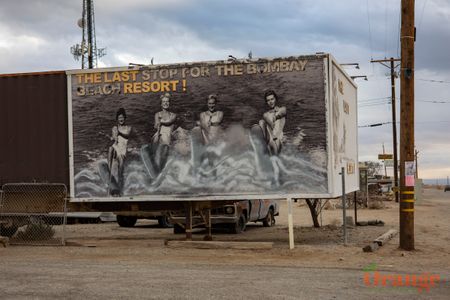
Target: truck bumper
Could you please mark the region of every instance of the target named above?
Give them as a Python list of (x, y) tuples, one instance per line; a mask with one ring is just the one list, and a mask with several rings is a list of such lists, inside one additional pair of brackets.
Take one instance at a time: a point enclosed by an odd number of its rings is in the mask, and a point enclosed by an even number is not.
[[(215, 225), (220, 224), (230, 224), (235, 223), (238, 221), (238, 217), (233, 215), (229, 216), (222, 215), (220, 216), (211, 216), (211, 223)], [(176, 223), (180, 223), (184, 224), (185, 222), (185, 217), (177, 216), (175, 216), (171, 218), (172, 221)], [(194, 216), (193, 219), (193, 225), (199, 224), (203, 222), (202, 218), (198, 216)]]

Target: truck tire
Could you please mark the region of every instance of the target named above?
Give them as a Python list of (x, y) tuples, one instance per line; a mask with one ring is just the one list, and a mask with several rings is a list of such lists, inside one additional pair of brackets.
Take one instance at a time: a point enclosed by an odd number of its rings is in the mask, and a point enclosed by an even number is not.
[(185, 229), (181, 226), (177, 224), (174, 224), (173, 226), (173, 230), (174, 234), (180, 234), (185, 233)]
[(167, 215), (163, 215), (163, 216), (158, 217), (158, 223), (161, 228), (172, 228), (173, 226), (174, 225), (170, 223), (169, 218)]
[(19, 227), (14, 225), (12, 226), (8, 226), (8, 227), (0, 225), (0, 236), (11, 237), (17, 232), (18, 228)]
[(132, 227), (136, 224), (137, 220), (137, 217), (131, 216), (129, 216), (117, 215), (117, 223), (122, 227)]
[(232, 225), (231, 229), (232, 233), (236, 234), (240, 234), (241, 232), (245, 231), (246, 227), (246, 225), (247, 221), (245, 216), (242, 212), (238, 220), (234, 223)]
[(276, 221), (275, 220), (274, 212), (273, 208), (270, 208), (267, 215), (263, 221), (263, 226), (266, 227), (270, 227), (274, 226)]

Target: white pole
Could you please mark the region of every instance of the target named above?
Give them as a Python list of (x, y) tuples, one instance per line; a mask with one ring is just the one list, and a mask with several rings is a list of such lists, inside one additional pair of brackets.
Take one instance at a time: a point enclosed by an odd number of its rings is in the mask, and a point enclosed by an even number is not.
[(343, 167), (341, 168), (342, 184), (342, 198), (343, 216), (343, 231), (344, 241), (344, 245), (347, 245), (347, 232), (346, 213), (346, 204), (345, 177), (345, 168)]
[(294, 238), (293, 225), (292, 206), (292, 200), (291, 198), (287, 198), (288, 208), (288, 223), (289, 241), (289, 246), (290, 250), (294, 249)]

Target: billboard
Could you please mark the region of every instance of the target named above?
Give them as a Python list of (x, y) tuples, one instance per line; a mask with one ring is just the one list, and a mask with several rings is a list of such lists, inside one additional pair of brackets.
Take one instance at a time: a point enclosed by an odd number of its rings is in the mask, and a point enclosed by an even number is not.
[(331, 168), (329, 111), (329, 55), (315, 55), (265, 59), (220, 61), (137, 67), (68, 71), (70, 156), (71, 174), (71, 197), (87, 201), (102, 199), (143, 200), (206, 199), (214, 200), (262, 198), (301, 197), (324, 197), (334, 194), (329, 172)]

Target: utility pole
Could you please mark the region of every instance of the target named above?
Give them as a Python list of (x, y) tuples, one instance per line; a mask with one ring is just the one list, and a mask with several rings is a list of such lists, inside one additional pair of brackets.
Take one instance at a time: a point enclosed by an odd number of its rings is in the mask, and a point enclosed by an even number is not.
[(400, 71), (401, 91), (401, 115), (400, 130), (401, 134), (400, 139), (400, 219), (400, 248), (407, 250), (414, 250), (414, 177), (411, 183), (411, 174), (409, 168), (414, 165), (414, 47), (415, 37), (414, 14), (415, 0), (401, 0), (401, 67)]
[[(390, 68), (391, 90), (391, 102), (392, 118), (393, 146), (393, 150), (394, 186), (393, 188), (395, 196), (395, 201), (399, 203), (399, 198), (398, 189), (399, 185), (398, 176), (398, 158), (397, 135), (396, 112), (396, 108), (395, 85), (395, 79), (397, 76), (395, 70), (398, 66), (394, 63), (402, 59), (395, 59), (392, 57), (389, 59), (375, 60), (371, 60), (371, 63), (379, 63), (389, 68)], [(390, 65), (386, 65), (385, 62), (390, 62)]]

